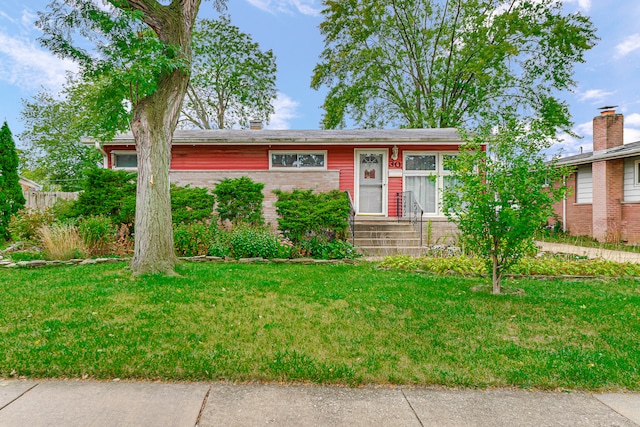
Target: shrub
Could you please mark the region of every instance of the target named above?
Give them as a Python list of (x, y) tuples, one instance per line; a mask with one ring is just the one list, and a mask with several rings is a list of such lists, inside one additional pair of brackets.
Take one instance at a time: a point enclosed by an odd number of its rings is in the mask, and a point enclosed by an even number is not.
[(19, 251), (17, 252), (12, 252), (9, 256), (12, 262), (28, 261), (39, 260), (43, 259), (43, 252), (27, 251)]
[(134, 220), (136, 191), (136, 174), (121, 170), (99, 169), (87, 170), (87, 175), (83, 185), (83, 189), (73, 207), (73, 213), (76, 217), (81, 216), (85, 217), (101, 215), (107, 216), (116, 224), (132, 224)]
[(238, 258), (243, 258), (260, 257), (269, 259), (278, 258), (288, 258), (292, 252), (290, 246), (281, 245), (279, 238), (269, 227), (253, 227), (245, 225), (241, 225), (235, 227), (230, 233), (231, 256)]
[(55, 203), (49, 210), (49, 211), (57, 221), (62, 222), (67, 222), (70, 220), (74, 221), (77, 217), (74, 204), (75, 204), (76, 200), (68, 199), (58, 199)]
[(171, 198), (172, 218), (173, 224), (189, 223), (199, 221), (205, 221), (210, 222), (213, 215), (213, 207), (215, 199), (214, 195), (209, 193), (208, 188), (196, 187), (191, 188), (189, 185), (182, 187), (171, 185)]
[(228, 220), (234, 224), (244, 223), (256, 225), (263, 224), (262, 207), (264, 196), (262, 192), (265, 184), (254, 182), (250, 177), (241, 177), (232, 179), (225, 179), (218, 183), (213, 191), (217, 201), (216, 208), (219, 216), (221, 220)]
[(312, 257), (320, 259), (354, 259), (359, 256), (356, 250), (349, 242), (341, 240), (327, 241), (316, 236), (302, 241), (299, 243), (300, 247)]
[(125, 224), (121, 224), (116, 227), (115, 239), (112, 248), (112, 254), (119, 256), (127, 256), (133, 253), (134, 247), (134, 241), (131, 235), (130, 229), (129, 225)]
[(18, 172), (19, 160), (12, 135), (6, 120), (0, 129), (0, 242), (10, 238), (8, 229), (11, 218), (13, 215), (25, 206), (25, 199), (19, 181), (19, 176)]
[(208, 255), (212, 246), (214, 245), (217, 234), (217, 229), (215, 225), (207, 225), (203, 223), (183, 223), (174, 225), (174, 242), (176, 253), (180, 256), (187, 256)]
[(65, 224), (54, 224), (52, 225), (44, 225), (38, 231), (43, 246), (43, 250), (46, 259), (53, 260), (66, 260), (83, 257), (86, 251), (82, 240), (75, 225)]
[(88, 217), (82, 220), (78, 228), (79, 233), (82, 239), (87, 251), (91, 255), (106, 255), (111, 253), (111, 249), (114, 242), (116, 228), (109, 218), (101, 215)]
[(316, 237), (328, 242), (337, 239), (342, 239), (346, 237), (348, 229), (348, 217), (350, 210), (349, 202), (346, 193), (337, 190), (321, 193), (315, 193), (311, 190), (294, 190), (290, 192), (274, 190), (278, 200), (275, 204), (278, 217), (279, 228), (285, 237), (296, 243)]
[(46, 225), (50, 225), (54, 223), (54, 215), (49, 211), (31, 211), (26, 209), (22, 209), (12, 217), (8, 227), (12, 240), (17, 241), (34, 242), (39, 239), (38, 233), (38, 229)]

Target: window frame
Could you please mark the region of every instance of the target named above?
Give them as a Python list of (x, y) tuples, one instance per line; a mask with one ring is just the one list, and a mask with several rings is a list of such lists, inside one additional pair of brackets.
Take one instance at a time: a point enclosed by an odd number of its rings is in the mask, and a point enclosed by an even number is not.
[(639, 187), (640, 187), (640, 159), (638, 159), (634, 161), (634, 186)]
[[(269, 164), (269, 171), (320, 171), (327, 170), (328, 159), (327, 150), (268, 150)], [(324, 165), (320, 167), (316, 166), (294, 166), (290, 167), (286, 166), (273, 166), (273, 154), (280, 155), (298, 155), (296, 156), (315, 154), (315, 155), (322, 154), (324, 157)]]
[[(403, 191), (407, 191), (407, 182), (406, 177), (411, 176), (425, 176), (430, 177), (434, 176), (436, 178), (429, 178), (435, 180), (435, 212), (424, 212), (423, 216), (428, 217), (445, 217), (444, 213), (442, 209), (442, 202), (444, 187), (444, 176), (451, 176), (451, 170), (444, 168), (444, 159), (448, 156), (459, 156), (459, 151), (421, 151), (407, 150), (403, 152)], [(436, 157), (436, 166), (434, 170), (408, 170), (406, 167), (406, 156), (433, 155)]]
[[(137, 171), (138, 167), (138, 163), (137, 152), (136, 150), (114, 150), (110, 152), (111, 160), (111, 169), (116, 170)], [(136, 155), (136, 167), (118, 167), (116, 163), (116, 157), (119, 155)]]
[[(575, 199), (575, 204), (593, 204), (593, 163), (577, 165), (575, 171), (575, 183), (574, 187)], [(590, 197), (586, 197), (586, 202), (584, 199), (586, 195), (581, 188), (579, 184), (580, 180), (579, 175), (587, 173), (587, 165), (589, 168), (589, 172), (591, 176), (591, 190)], [(580, 172), (582, 167), (582, 173)]]

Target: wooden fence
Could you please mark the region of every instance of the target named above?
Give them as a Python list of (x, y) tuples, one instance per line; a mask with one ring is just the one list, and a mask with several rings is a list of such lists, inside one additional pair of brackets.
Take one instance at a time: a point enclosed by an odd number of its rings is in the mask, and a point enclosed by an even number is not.
[(24, 191), (23, 193), (26, 200), (25, 208), (33, 210), (44, 210), (54, 205), (59, 200), (77, 200), (79, 193), (77, 192), (53, 192), (31, 191)]

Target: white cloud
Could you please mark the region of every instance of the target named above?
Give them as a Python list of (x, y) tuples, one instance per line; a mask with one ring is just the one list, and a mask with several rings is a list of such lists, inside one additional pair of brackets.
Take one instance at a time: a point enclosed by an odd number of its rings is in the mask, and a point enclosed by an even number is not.
[(624, 142), (625, 144), (633, 142), (637, 142), (640, 141), (640, 129), (624, 127)]
[(302, 14), (315, 16), (320, 14), (320, 9), (317, 0), (246, 0), (252, 5), (262, 10), (272, 13), (290, 13), (296, 11)]
[(29, 30), (33, 29), (35, 21), (37, 20), (37, 15), (33, 13), (29, 10), (26, 9), (22, 11), (21, 21), (21, 25), (26, 29)]
[(625, 125), (636, 126), (640, 127), (640, 114), (636, 113), (634, 113), (624, 117)]
[(560, 153), (562, 157), (578, 154), (582, 151), (583, 152), (592, 151), (592, 143), (593, 131), (592, 122), (590, 121), (575, 126), (575, 127), (571, 130), (581, 138), (574, 137), (565, 133), (560, 134), (558, 138), (560, 142), (554, 145), (549, 151), (552, 154)]
[(636, 50), (640, 49), (640, 33), (636, 33), (629, 36), (616, 46), (615, 51), (616, 49), (616, 58), (621, 58)]
[(583, 123), (579, 124), (574, 127), (573, 131), (580, 136), (584, 136), (585, 137), (589, 136), (592, 137), (593, 135), (593, 121)]
[(579, 154), (582, 147), (583, 152), (591, 151), (591, 140), (586, 138), (579, 139), (564, 133), (559, 135), (558, 136), (559, 142), (553, 145), (549, 150), (545, 150), (548, 156), (560, 155), (560, 157), (564, 157)]
[(580, 9), (582, 9), (585, 11), (589, 11), (591, 7), (591, 0), (568, 0), (567, 3), (576, 3)]
[(72, 61), (59, 59), (48, 52), (42, 50), (31, 41), (10, 36), (0, 31), (0, 79), (23, 89), (36, 89), (43, 86), (55, 92), (59, 90), (65, 81), (67, 70), (75, 72), (79, 68)]
[(593, 90), (588, 90), (584, 92), (579, 92), (578, 97), (580, 101), (591, 101), (594, 103), (598, 103), (605, 102), (606, 98), (614, 94), (614, 92), (597, 89), (591, 89)]
[(12, 23), (15, 23), (15, 19), (10, 16), (6, 13), (4, 11), (0, 10), (0, 18), (6, 19), (7, 20)]
[(289, 129), (291, 126), (290, 121), (298, 116), (297, 110), (300, 104), (287, 95), (281, 92), (278, 92), (276, 100), (274, 102), (274, 112), (270, 118), (270, 122), (266, 129)]

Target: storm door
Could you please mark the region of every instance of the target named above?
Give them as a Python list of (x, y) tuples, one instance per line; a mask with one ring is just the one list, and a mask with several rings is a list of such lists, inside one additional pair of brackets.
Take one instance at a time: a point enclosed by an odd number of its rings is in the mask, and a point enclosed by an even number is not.
[(386, 176), (387, 172), (387, 150), (356, 150), (356, 170), (357, 208), (358, 214), (375, 215), (386, 215), (387, 211), (387, 203), (386, 190), (387, 180)]

